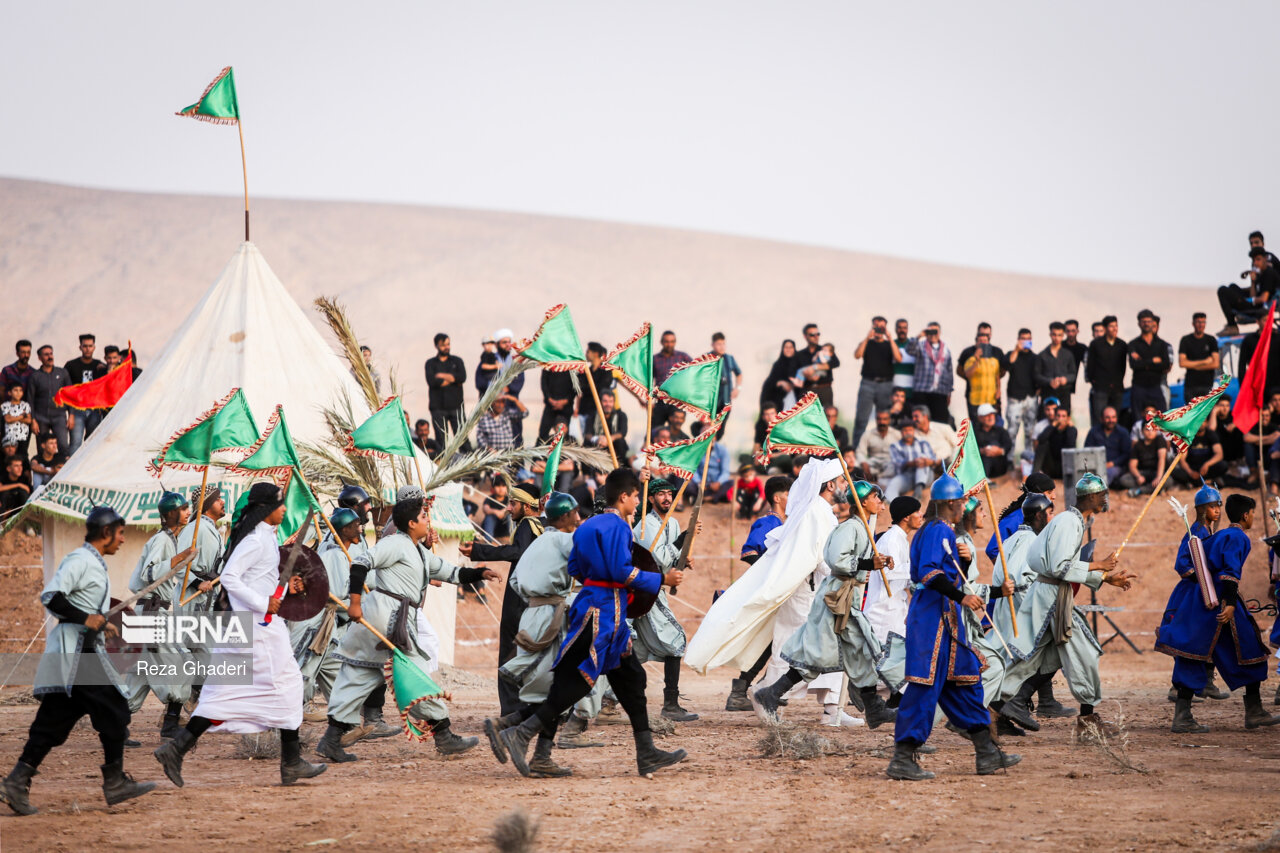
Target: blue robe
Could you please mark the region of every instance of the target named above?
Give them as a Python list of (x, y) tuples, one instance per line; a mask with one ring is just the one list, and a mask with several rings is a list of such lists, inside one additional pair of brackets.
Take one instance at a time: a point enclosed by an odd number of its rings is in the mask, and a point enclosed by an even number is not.
[(781, 526), (782, 522), (776, 515), (768, 514), (757, 519), (752, 525), (741, 550), (740, 556), (744, 557), (750, 553), (754, 553), (762, 557), (767, 550), (766, 537), (769, 532)]
[[(1280, 648), (1280, 613), (1278, 613), (1271, 630), (1269, 640), (1272, 647)], [(1272, 580), (1272, 593), (1275, 601), (1280, 601), (1280, 578)], [(1275, 555), (1280, 555), (1280, 549), (1272, 548), (1273, 554), (1268, 554), (1268, 565), (1269, 567)]]
[[(1180, 579), (1171, 592), (1161, 623), (1157, 628), (1155, 650), (1178, 657), (1180, 649), (1189, 648), (1193, 645), (1190, 635), (1191, 628), (1188, 620), (1207, 612), (1204, 607), (1196, 578), (1188, 544), (1189, 536), (1184, 534), (1176, 555), (1174, 569)], [(1191, 525), (1192, 534), (1207, 542), (1213, 534), (1207, 527), (1197, 522)], [(1179, 617), (1184, 613), (1190, 616)]]
[(584, 630), (591, 630), (592, 646), (590, 653), (577, 668), (592, 686), (600, 676), (618, 667), (623, 656), (630, 652), (631, 636), (626, 620), (628, 589), (656, 595), (662, 586), (662, 574), (640, 570), (632, 566), (631, 549), (634, 537), (630, 527), (617, 513), (607, 512), (588, 519), (575, 532), (567, 569), (570, 576), (583, 583), (568, 615), (568, 631), (557, 657), (556, 664)]
[[(1024, 516), (1020, 506), (1011, 512), (1004, 518), (999, 521), (997, 528), (1000, 534), (1001, 541), (1007, 541), (1024, 522)], [(990, 539), (985, 549), (986, 554), (994, 565), (998, 562), (998, 543), (994, 534)]]

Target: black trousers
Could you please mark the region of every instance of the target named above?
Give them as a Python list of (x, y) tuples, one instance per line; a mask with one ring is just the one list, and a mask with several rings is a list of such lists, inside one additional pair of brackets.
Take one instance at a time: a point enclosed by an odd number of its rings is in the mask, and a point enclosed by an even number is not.
[(929, 392), (913, 392), (911, 401), (913, 405), (924, 405), (929, 408), (931, 420), (947, 424), (952, 422), (947, 401), (947, 394)]
[[(541, 704), (528, 709), (525, 716), (537, 716), (544, 733), (553, 737), (561, 718), (573, 705), (591, 692), (592, 687), (577, 668), (590, 652), (592, 631), (584, 629), (553, 670), (553, 682), (546, 700)], [(632, 653), (623, 657), (618, 667), (601, 674), (608, 677), (610, 686), (629, 718), (634, 732), (638, 733), (649, 731), (649, 722), (645, 696), (646, 672)]]
[(546, 404), (542, 413), (539, 424), (538, 442), (545, 441), (551, 436), (560, 424), (568, 425), (573, 416), (571, 406), (561, 410), (555, 410)]
[(63, 744), (75, 726), (83, 716), (88, 715), (102, 745), (106, 765), (121, 762), (131, 714), (124, 696), (112, 685), (73, 685), (71, 695), (60, 692), (43, 694), (20, 759), (29, 766), (38, 767), (52, 749)]
[(1249, 290), (1232, 283), (1218, 288), (1217, 294), (1219, 303), (1228, 325), (1236, 325), (1236, 314), (1247, 314), (1254, 317), (1260, 317), (1263, 312), (1261, 306), (1257, 306), (1249, 301)]
[[(512, 589), (511, 582), (514, 571), (510, 571), (508, 577), (503, 597), (500, 620), (498, 659), (499, 668), (516, 655), (517, 649), (515, 639), (519, 631), (519, 626), (522, 615), (526, 608), (525, 601)], [(503, 678), (498, 677), (497, 684), (501, 715), (505, 716), (519, 709), (523, 704), (519, 698), (519, 687)]]

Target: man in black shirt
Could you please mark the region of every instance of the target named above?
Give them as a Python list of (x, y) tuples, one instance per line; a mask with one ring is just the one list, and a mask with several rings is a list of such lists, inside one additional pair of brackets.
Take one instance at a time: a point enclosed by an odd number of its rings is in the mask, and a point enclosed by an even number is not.
[(1064, 345), (1072, 354), (1075, 361), (1077, 373), (1072, 375), (1068, 385), (1070, 394), (1074, 394), (1076, 390), (1076, 383), (1079, 370), (1083, 364), (1088, 351), (1088, 345), (1078, 340), (1079, 324), (1076, 319), (1069, 319), (1064, 322), (1065, 339)]
[(887, 319), (881, 316), (875, 316), (867, 336), (858, 344), (854, 358), (862, 360), (861, 375), (852, 441), (852, 446), (856, 446), (867, 426), (874, 411), (886, 410), (890, 407), (893, 385), (894, 367), (902, 358), (897, 343), (887, 334)]
[(842, 450), (852, 446), (849, 442), (849, 434), (847, 430), (838, 423), (839, 413), (838, 407), (833, 406), (828, 406), (823, 410), (836, 441), (837, 446)]
[(1145, 308), (1139, 315), (1142, 334), (1128, 343), (1128, 356), (1132, 374), (1132, 386), (1130, 390), (1130, 401), (1134, 422), (1139, 421), (1146, 406), (1151, 405), (1162, 411), (1166, 404), (1163, 389), (1164, 378), (1170, 369), (1168, 344), (1155, 333), (1156, 323), (1154, 314)]
[(600, 414), (592, 406), (585, 413), (584, 437), (583, 442), (584, 446), (607, 449), (610, 442), (613, 446), (613, 451), (621, 463), (626, 461), (629, 448), (626, 438), (628, 430), (628, 419), (626, 413), (616, 407), (615, 391), (606, 388), (600, 392), (601, 407), (608, 429), (601, 426)]
[(1237, 314), (1257, 319), (1265, 312), (1264, 306), (1273, 299), (1280, 286), (1280, 272), (1271, 264), (1269, 252), (1261, 246), (1254, 246), (1249, 252), (1253, 268), (1247, 273), (1251, 280), (1250, 287), (1246, 289), (1234, 284), (1218, 287), (1218, 299), (1227, 323), (1219, 334), (1226, 335), (1238, 335)]
[(1201, 425), (1186, 455), (1181, 459), (1171, 475), (1176, 482), (1184, 485), (1195, 486), (1221, 479), (1226, 470), (1226, 466), (1223, 462), (1223, 450), (1218, 434), (1205, 423)]
[(429, 407), (433, 430), (442, 441), (446, 440), (446, 428), (450, 431), (457, 431), (463, 418), (463, 392), (466, 376), (466, 368), (461, 358), (451, 355), (451, 342), (449, 336), (439, 332), (433, 339), (437, 351), (436, 356), (425, 363), (425, 373), (429, 394)]
[(1193, 316), (1193, 332), (1181, 338), (1178, 350), (1180, 367), (1186, 370), (1184, 381), (1184, 399), (1188, 401), (1209, 392), (1212, 387), (1220, 365), (1220, 355), (1216, 338), (1205, 333), (1207, 318), (1205, 312), (1195, 312)]
[(539, 426), (539, 442), (546, 442), (552, 435), (559, 424), (568, 425), (574, 414), (577, 396), (570, 373), (554, 371), (544, 368), (541, 372), (540, 384), (544, 399), (544, 407)]
[(980, 452), (985, 473), (990, 478), (998, 478), (1008, 473), (1010, 469), (1010, 459), (1013, 454), (1013, 442), (1007, 431), (996, 423), (998, 413), (994, 406), (982, 403), (977, 409), (978, 418), (973, 427), (975, 440)]
[(1060, 408), (1070, 411), (1071, 399), (1070, 395), (1077, 371), (1077, 365), (1071, 352), (1065, 345), (1065, 326), (1059, 322), (1054, 322), (1049, 325), (1050, 343), (1036, 358), (1035, 380), (1040, 392), (1041, 402), (1050, 397), (1058, 398)]
[(770, 420), (777, 415), (778, 411), (776, 404), (767, 403), (762, 406), (760, 417), (754, 425), (754, 436), (752, 452), (753, 457), (758, 455), (762, 451)]
[(413, 443), (433, 460), (437, 457), (441, 449), (440, 444), (431, 437), (431, 426), (429, 421), (425, 419), (419, 419), (415, 422)]
[(1091, 385), (1090, 396), (1091, 423), (1101, 423), (1103, 410), (1108, 407), (1121, 410), (1128, 356), (1128, 344), (1118, 337), (1118, 318), (1114, 315), (1108, 315), (1101, 320), (1105, 334), (1093, 339), (1088, 347), (1085, 369), (1085, 380)]
[[(68, 375), (70, 384), (80, 384), (91, 381), (106, 374), (106, 365), (94, 357), (96, 346), (95, 335), (86, 333), (79, 335), (80, 356), (66, 363), (64, 367)], [(96, 411), (69, 412), (69, 442), (68, 453), (74, 453), (101, 420), (101, 413)]]
[(1072, 424), (1069, 411), (1060, 407), (1055, 410), (1053, 423), (1045, 428), (1037, 440), (1037, 451), (1034, 467), (1044, 472), (1054, 479), (1061, 480), (1063, 476), (1062, 463), (1062, 454), (1065, 449), (1074, 449), (1077, 445), (1077, 428)]
[(1024, 432), (1024, 446), (1030, 447), (1035, 439), (1033, 431), (1037, 416), (1037, 400), (1034, 375), (1036, 356), (1033, 350), (1034, 345), (1031, 330), (1022, 327), (1019, 331), (1017, 341), (1007, 355), (1008, 381), (1006, 388), (1006, 422), (1011, 439), (1016, 443), (1020, 431)]
[(804, 326), (803, 333), (806, 345), (798, 349), (793, 359), (793, 376), (805, 367), (819, 362), (823, 363), (826, 369), (816, 373), (815, 378), (806, 380), (798, 396), (813, 391), (825, 407), (832, 404), (832, 383), (834, 370), (840, 366), (839, 357), (833, 354), (824, 362), (819, 329), (816, 324), (811, 323)]

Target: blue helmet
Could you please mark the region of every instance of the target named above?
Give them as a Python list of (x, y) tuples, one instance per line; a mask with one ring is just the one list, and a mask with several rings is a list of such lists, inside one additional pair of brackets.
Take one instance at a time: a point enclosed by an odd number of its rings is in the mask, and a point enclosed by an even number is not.
[(1202, 488), (1198, 490), (1194, 498), (1194, 507), (1199, 507), (1222, 502), (1222, 497), (1219, 491), (1213, 487), (1206, 484)]
[(934, 501), (960, 500), (964, 498), (964, 488), (958, 479), (948, 474), (944, 474), (933, 482), (930, 489), (930, 499)]

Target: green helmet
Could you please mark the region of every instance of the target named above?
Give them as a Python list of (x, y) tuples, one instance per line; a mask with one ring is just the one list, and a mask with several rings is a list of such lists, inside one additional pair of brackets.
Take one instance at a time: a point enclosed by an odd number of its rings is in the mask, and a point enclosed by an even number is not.
[(554, 522), (567, 515), (578, 508), (578, 502), (572, 495), (561, 492), (552, 492), (546, 502), (544, 510), (547, 521)]
[(663, 491), (674, 492), (675, 488), (669, 481), (660, 477), (655, 477), (650, 480), (648, 490), (650, 495), (656, 494)]
[(875, 494), (883, 499), (883, 493), (881, 489), (878, 485), (865, 480), (859, 480), (855, 482), (853, 489), (849, 490), (847, 498), (847, 503), (854, 503), (854, 495), (855, 491), (859, 501), (865, 501), (870, 495)]
[(189, 505), (188, 501), (181, 493), (167, 491), (162, 494), (158, 504), (158, 513), (162, 518), (169, 513), (180, 509)]
[(340, 531), (346, 526), (352, 523), (360, 520), (358, 515), (353, 509), (346, 507), (338, 507), (332, 514), (329, 520), (334, 530)]
[(1075, 487), (1077, 496), (1082, 496), (1101, 493), (1105, 493), (1107, 490), (1106, 482), (1093, 472), (1086, 472), (1077, 482)]

